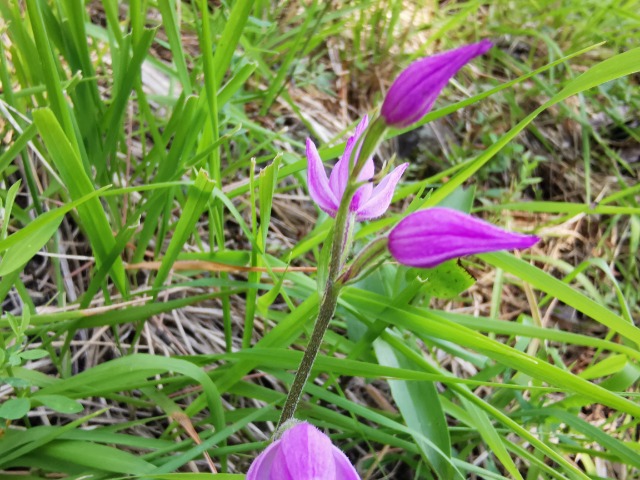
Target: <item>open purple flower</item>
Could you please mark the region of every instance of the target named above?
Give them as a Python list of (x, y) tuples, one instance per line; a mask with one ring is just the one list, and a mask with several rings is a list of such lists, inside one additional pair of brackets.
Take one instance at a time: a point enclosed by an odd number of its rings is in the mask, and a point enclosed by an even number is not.
[(456, 210), (440, 207), (436, 207), (415, 212), (407, 216), (394, 227), (389, 235), (388, 247), (391, 254), (400, 264), (423, 268), (432, 268), (447, 260), (473, 254), (490, 252), (499, 250), (529, 248), (540, 240), (538, 237), (505, 231), (489, 223)]
[(485, 53), (492, 47), (492, 43), (486, 39), (482, 41), (421, 59), (411, 64), (399, 75), (390, 88), (384, 100), (381, 110), (381, 114), (387, 125), (399, 128), (403, 128), (421, 119), (432, 107), (437, 97), (448, 82), (463, 66), (474, 58)]
[(247, 473), (246, 480), (360, 480), (357, 472), (343, 452), (333, 445), (330, 438), (308, 423), (304, 422), (297, 424), (283, 433), (280, 439), (274, 442), (255, 459)]
[[(335, 217), (349, 180), (352, 168), (351, 159), (353, 150), (368, 124), (368, 119), (366, 115), (356, 128), (355, 134), (347, 140), (345, 150), (328, 178), (315, 144), (307, 138), (306, 151), (308, 162), (308, 186), (310, 195), (320, 208), (331, 216)], [(376, 218), (385, 213), (391, 202), (394, 190), (397, 184), (409, 164), (405, 163), (397, 167), (390, 173), (374, 188), (370, 182), (358, 188), (350, 204), (349, 209), (355, 216), (357, 222)], [(368, 158), (358, 177), (358, 182), (367, 182), (373, 178), (375, 168), (373, 158)], [(359, 149), (353, 159), (357, 161)]]

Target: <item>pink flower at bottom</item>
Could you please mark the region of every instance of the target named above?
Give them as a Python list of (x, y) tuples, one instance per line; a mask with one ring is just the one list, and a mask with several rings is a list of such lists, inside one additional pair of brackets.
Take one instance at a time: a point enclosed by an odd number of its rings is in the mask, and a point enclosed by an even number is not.
[(333, 445), (329, 437), (308, 423), (304, 422), (296, 425), (285, 431), (280, 438), (267, 447), (253, 462), (246, 476), (246, 480), (360, 480), (356, 470), (343, 452)]

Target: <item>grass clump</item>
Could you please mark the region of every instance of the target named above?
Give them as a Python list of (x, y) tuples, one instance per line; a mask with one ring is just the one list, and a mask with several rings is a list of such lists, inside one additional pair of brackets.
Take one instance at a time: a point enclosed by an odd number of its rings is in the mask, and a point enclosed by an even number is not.
[[(53, 0), (0, 3), (0, 172), (2, 176), (0, 246), (0, 476), (117, 478), (218, 471), (220, 478), (241, 478), (272, 434), (293, 375), (308, 344), (326, 278), (326, 248), (334, 222), (308, 199), (304, 139), (314, 137), (327, 164), (338, 158), (358, 118), (377, 109), (396, 74), (412, 60), (488, 37), (496, 43), (490, 53), (462, 70), (423, 120), (404, 130), (391, 130), (376, 155), (377, 166), (405, 159), (411, 164), (388, 215), (360, 226), (353, 236), (358, 247), (390, 229), (406, 212), (438, 205), (469, 211), (503, 227), (541, 235), (544, 241), (523, 254), (489, 253), (461, 260), (462, 267), (441, 275), (383, 262), (369, 277), (344, 288), (297, 415), (324, 430), (351, 459), (362, 479), (500, 478), (553, 479), (638, 478), (639, 285), (638, 122), (638, 18), (632, 2), (460, 2), (426, 6), (421, 2), (182, 2), (173, 0), (83, 3)], [(462, 289), (437, 282), (450, 274), (465, 278)]]

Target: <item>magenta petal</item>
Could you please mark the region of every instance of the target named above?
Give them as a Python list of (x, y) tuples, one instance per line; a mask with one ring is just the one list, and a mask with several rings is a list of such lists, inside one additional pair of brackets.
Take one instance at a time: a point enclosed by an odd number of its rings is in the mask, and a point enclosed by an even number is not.
[(271, 480), (317, 480), (324, 479), (335, 480), (335, 464), (333, 456), (333, 446), (330, 439), (324, 434), (308, 423), (301, 423), (286, 431), (281, 438), (281, 448), (278, 452), (271, 473)]
[(395, 188), (405, 170), (408, 166), (408, 162), (397, 167), (382, 180), (373, 190), (367, 202), (362, 205), (357, 211), (357, 215), (356, 220), (361, 221), (368, 220), (379, 217), (385, 213), (391, 202)]
[(371, 195), (373, 190), (373, 185), (370, 183), (368, 183), (358, 188), (353, 197), (349, 208), (351, 212), (356, 212), (360, 209), (362, 204), (366, 203), (369, 199)]
[[(346, 143), (345, 149), (341, 157), (334, 167), (329, 178), (330, 187), (334, 195), (337, 199), (341, 199), (343, 195), (350, 176), (352, 165), (350, 165), (351, 154), (358, 140), (368, 126), (368, 117), (366, 114), (357, 126), (353, 136), (349, 137)], [(373, 177), (374, 169), (374, 164), (372, 159), (368, 160), (359, 177), (360, 181), (368, 180)]]
[(270, 474), (273, 463), (280, 448), (280, 440), (279, 440), (269, 445), (253, 462), (250, 467), (245, 480), (270, 480)]
[(409, 215), (396, 225), (390, 233), (388, 246), (391, 254), (399, 263), (415, 267), (432, 268), (447, 260), (463, 256), (500, 250), (529, 248), (539, 241), (539, 237), (505, 231), (484, 221), (452, 209), (437, 207), (416, 212)]
[(437, 97), (448, 82), (463, 66), (474, 58), (485, 53), (492, 47), (492, 43), (487, 40), (483, 41), (431, 56), (412, 63), (399, 75), (390, 88), (384, 100), (381, 110), (381, 115), (389, 126), (403, 128), (421, 119), (432, 107)]
[(331, 216), (335, 217), (339, 204), (334, 195), (329, 187), (329, 182), (323, 165), (315, 144), (309, 139), (307, 139), (306, 146), (306, 151), (308, 163), (308, 187), (311, 198), (317, 203), (320, 208)]
[(333, 453), (336, 470), (335, 480), (361, 480), (357, 473), (354, 467), (344, 453), (336, 447), (334, 445), (333, 449)]

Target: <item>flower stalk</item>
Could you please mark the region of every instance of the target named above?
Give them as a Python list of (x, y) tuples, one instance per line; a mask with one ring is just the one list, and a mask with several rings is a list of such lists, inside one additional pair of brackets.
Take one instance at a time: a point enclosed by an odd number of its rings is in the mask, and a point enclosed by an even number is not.
[(343, 253), (349, 246), (344, 244), (347, 238), (347, 230), (349, 222), (349, 206), (355, 192), (353, 186), (349, 185), (346, 190), (337, 213), (331, 248), (327, 281), (312, 334), (288, 394), (278, 424), (278, 429), (286, 422), (293, 418), (305, 385), (307, 381), (316, 358), (325, 333), (336, 308), (341, 285), (337, 280), (340, 272), (343, 260)]
[[(350, 208), (352, 200), (358, 189), (358, 176), (367, 161), (372, 155), (383, 137), (386, 127), (384, 123), (376, 120), (367, 130), (364, 136), (357, 139), (352, 152), (347, 160), (355, 167), (350, 170), (350, 175), (336, 214), (329, 261), (329, 269), (325, 288), (312, 334), (292, 384), (283, 408), (278, 424), (278, 429), (286, 422), (293, 418), (303, 391), (320, 348), (324, 335), (335, 312), (340, 291), (343, 284), (339, 278), (351, 247), (352, 239), (351, 232), (354, 226), (355, 217)], [(361, 142), (361, 147), (359, 153), (357, 142)]]
[[(402, 73), (391, 87), (382, 106), (380, 114), (369, 126), (366, 115), (356, 128), (355, 135), (348, 139), (343, 155), (334, 167), (328, 179), (319, 154), (312, 140), (307, 139), (308, 178), (309, 194), (320, 208), (335, 219), (326, 283), (313, 331), (288, 395), (277, 428), (293, 418), (303, 391), (320, 348), (324, 335), (335, 312), (340, 291), (344, 284), (367, 273), (367, 267), (383, 256), (387, 248), (401, 263), (404, 257), (422, 267), (437, 263), (447, 256), (472, 253), (470, 248), (458, 248), (454, 252), (441, 254), (437, 246), (435, 254), (428, 250), (426, 255), (409, 242), (405, 232), (411, 233), (415, 230), (426, 238), (421, 215), (412, 216), (392, 232), (390, 237), (373, 242), (357, 257), (349, 268), (343, 271), (351, 249), (355, 222), (370, 220), (381, 216), (389, 208), (395, 187), (408, 165), (400, 165), (382, 179), (375, 189), (371, 183), (375, 170), (372, 157), (388, 127), (401, 128), (417, 121), (429, 111), (438, 95), (452, 77), (468, 62), (491, 48), (491, 42), (484, 41), (415, 62)], [(480, 237), (490, 231), (486, 226), (479, 226)], [(486, 251), (491, 240), (487, 238), (482, 251)], [(513, 236), (504, 244), (508, 247), (513, 245)], [(494, 237), (505, 238), (494, 232)], [(517, 246), (522, 245), (522, 240), (518, 239)], [(414, 226), (415, 217), (420, 225)], [(405, 250), (411, 252), (404, 256)]]

